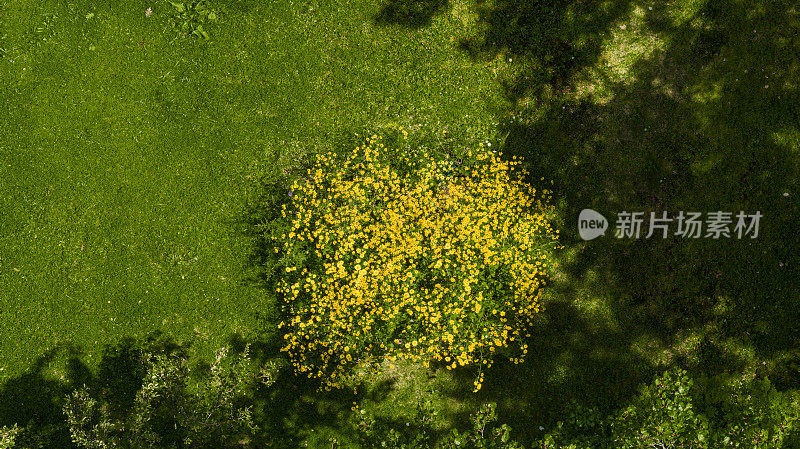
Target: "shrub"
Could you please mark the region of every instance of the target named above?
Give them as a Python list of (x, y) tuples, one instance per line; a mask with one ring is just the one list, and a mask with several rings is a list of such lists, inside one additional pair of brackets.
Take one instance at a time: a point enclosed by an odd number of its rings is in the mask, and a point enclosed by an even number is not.
[(364, 448), (378, 447), (400, 449), (427, 449), (433, 447), (435, 436), (433, 425), (437, 413), (429, 400), (418, 405), (415, 413), (406, 426), (398, 426), (391, 422), (382, 421), (366, 410), (357, 406), (353, 408), (354, 412), (350, 417), (349, 423), (356, 436), (356, 441)]
[(628, 406), (613, 414), (603, 417), (593, 409), (581, 409), (582, 413), (573, 413), (570, 420), (558, 423), (557, 427), (540, 440), (539, 447), (549, 449), (626, 448), (673, 448), (714, 449), (719, 448), (776, 449), (797, 447), (800, 416), (800, 399), (796, 391), (778, 392), (767, 379), (736, 379), (732, 382), (727, 382), (725, 376), (703, 377), (694, 382), (684, 370), (672, 369), (659, 377), (651, 384), (644, 387)]
[(497, 425), (497, 416), (495, 410), (496, 406), (492, 403), (488, 403), (483, 405), (477, 412), (471, 415), (471, 420), (474, 428), (470, 431), (461, 433), (454, 429), (438, 444), (443, 449), (517, 449), (521, 447), (517, 442), (511, 439), (511, 428), (506, 424)]
[(246, 394), (245, 390), (258, 378), (251, 366), (246, 351), (244, 357), (230, 356), (225, 349), (219, 351), (209, 373), (196, 385), (189, 385), (189, 367), (186, 352), (150, 353), (144, 355), (147, 368), (143, 383), (136, 393), (132, 405), (124, 409), (115, 409), (103, 395), (84, 387), (69, 394), (63, 407), (73, 441), (81, 447), (96, 449), (123, 447), (132, 448), (173, 447), (227, 447), (240, 446), (255, 430), (249, 408), (240, 403)]
[[(272, 234), (275, 251), (282, 262), (282, 276), (276, 287), (287, 317), (280, 325), (285, 331), (285, 350), (298, 371), (324, 380), (327, 389), (377, 373), (379, 364), (404, 359), (424, 364), (441, 363), (449, 369), (469, 365), (490, 366), (493, 356), (502, 351), (518, 364), (529, 351), (523, 340), (533, 315), (541, 310), (541, 288), (553, 263), (550, 257), (558, 232), (551, 229), (552, 208), (532, 189), (514, 177), (515, 169), (524, 174), (517, 159), (507, 162), (483, 148), (463, 151), (460, 158), (435, 158), (424, 149), (414, 155), (383, 144), (383, 138), (375, 135), (341, 160), (330, 154), (319, 155), (303, 177), (293, 184), (281, 212), (287, 223), (283, 232)], [(479, 373), (474, 389), (480, 389), (483, 374)]]
[(721, 448), (783, 448), (798, 447), (797, 437), (800, 430), (800, 396), (796, 391), (778, 392), (768, 378), (738, 378), (731, 382), (726, 382), (723, 375), (698, 379), (698, 390), (695, 396), (698, 409), (708, 418), (712, 443), (708, 447)]
[(453, 428), (439, 439), (431, 426), (436, 414), (429, 402), (418, 406), (415, 416), (404, 426), (398, 426), (376, 419), (371, 413), (356, 407), (351, 423), (361, 446), (365, 448), (381, 447), (391, 449), (516, 449), (520, 447), (517, 442), (511, 439), (511, 429), (507, 424), (497, 425), (496, 405), (492, 403), (483, 404), (480, 409), (471, 415), (472, 429), (462, 432)]
[(15, 425), (11, 427), (0, 427), (0, 449), (12, 449), (14, 446), (15, 440), (20, 431), (18, 426)]
[(684, 370), (666, 371), (663, 376), (656, 379), (654, 383), (644, 388), (640, 394), (633, 402), (612, 420), (611, 424), (615, 446), (620, 448), (663, 447), (705, 447), (708, 437), (708, 424), (706, 419), (695, 410), (690, 392), (693, 382)]

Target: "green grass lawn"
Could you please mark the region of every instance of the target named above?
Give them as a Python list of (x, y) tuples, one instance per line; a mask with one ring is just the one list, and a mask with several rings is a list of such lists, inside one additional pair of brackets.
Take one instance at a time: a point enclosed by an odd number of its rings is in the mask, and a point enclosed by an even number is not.
[[(159, 330), (178, 340), (196, 337), (201, 357), (236, 335), (251, 335), (262, 328), (257, 314), (273, 307), (251, 258), (255, 244), (241, 229), (262, 178), (274, 179), (308, 152), (334, 149), (355, 132), (392, 125), (452, 132), (526, 159), (535, 187), (553, 188), (565, 251), (558, 256), (562, 268), (548, 290), (549, 304), (537, 319), (528, 360), (520, 367), (501, 360), (487, 372), (483, 390), (472, 395), (473, 370), (432, 373), (404, 364), (367, 388), (359, 401), (386, 420), (403, 424), (421, 398), (433, 398), (445, 424), (466, 424), (468, 412), (481, 402), (496, 401), (501, 418), (531, 442), (568, 413), (570, 400), (610, 410), (623, 404), (660, 369), (679, 365), (700, 374), (757, 373), (770, 376), (783, 390), (800, 387), (800, 314), (798, 310), (800, 186), (800, 13), (794, 2), (627, 1), (613, 2), (501, 0), (211, 1), (220, 22), (205, 25), (211, 39), (182, 38), (169, 25), (174, 8), (168, 1), (74, 2), (7, 0), (0, 4), (0, 382), (19, 376), (54, 347), (94, 364), (106, 343)], [(585, 243), (576, 236), (577, 214), (590, 207), (612, 218), (618, 211), (761, 211), (764, 215), (758, 241), (601, 238)], [(298, 438), (326, 447), (331, 436), (347, 441), (340, 429), (354, 399), (346, 394), (314, 395), (301, 380), (286, 376), (273, 406), (262, 404), (261, 415)], [(66, 372), (55, 363), (47, 376)], [(0, 389), (0, 400), (15, 393)]]
[(221, 1), (213, 3), (221, 22), (206, 27), (212, 39), (181, 38), (168, 26), (173, 7), (167, 2), (45, 2), (9, 1), (0, 8), (4, 55), (0, 60), (2, 116), (0, 122), (0, 367), (3, 377), (17, 374), (55, 344), (73, 345), (86, 352), (89, 361), (103, 345), (124, 335), (140, 335), (159, 329), (180, 339), (197, 334), (213, 346), (256, 325), (254, 313), (268, 307), (264, 292), (248, 281), (248, 241), (235, 230), (256, 170), (278, 171), (308, 148), (324, 148), (331, 135), (388, 124), (441, 126), (486, 138), (503, 97), (493, 78), (498, 63), (474, 62), (451, 42), (465, 33), (473, 17), (457, 6), (434, 17), (431, 25), (418, 31), (399, 24), (378, 25), (372, 20), (381, 10), (377, 2), (249, 2)]

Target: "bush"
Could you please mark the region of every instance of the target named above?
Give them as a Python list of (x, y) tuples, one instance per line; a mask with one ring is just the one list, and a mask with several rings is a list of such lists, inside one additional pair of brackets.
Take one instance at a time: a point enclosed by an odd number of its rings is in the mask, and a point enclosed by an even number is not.
[(471, 420), (473, 424), (472, 431), (461, 433), (454, 429), (439, 443), (439, 447), (446, 449), (517, 449), (521, 447), (517, 442), (511, 439), (511, 428), (506, 424), (497, 425), (497, 416), (495, 412), (495, 403), (484, 404), (476, 413), (471, 415)]
[(707, 417), (712, 444), (708, 447), (721, 448), (727, 447), (740, 448), (791, 448), (798, 447), (797, 437), (800, 430), (800, 396), (796, 391), (778, 392), (768, 378), (735, 379), (731, 384), (721, 376), (699, 379), (696, 400), (697, 407)]
[(68, 394), (63, 410), (74, 442), (82, 447), (96, 449), (123, 447), (130, 448), (175, 447), (241, 447), (255, 431), (249, 408), (241, 404), (247, 389), (258, 377), (250, 364), (246, 349), (243, 357), (229, 356), (224, 348), (219, 352), (208, 373), (197, 385), (189, 385), (189, 367), (187, 354), (182, 351), (145, 353), (143, 362), (147, 367), (143, 383), (136, 393), (130, 406), (123, 408), (115, 407), (102, 392), (95, 392), (85, 387)]
[[(767, 379), (741, 378), (730, 379), (726, 376), (703, 377), (693, 380), (684, 369), (671, 369), (643, 387), (627, 406), (605, 416), (596, 409), (573, 402), (567, 411), (568, 420), (562, 421), (533, 446), (545, 449), (617, 449), (621, 448), (652, 449), (682, 448), (697, 449), (737, 448), (742, 449), (795, 449), (800, 441), (800, 394), (796, 391), (778, 392)], [(511, 429), (505, 424), (498, 425), (493, 404), (486, 404), (470, 417), (474, 428), (466, 433), (453, 429), (442, 437), (437, 437), (430, 424), (435, 416), (431, 406), (419, 408), (410, 426), (404, 427), (378, 420), (368, 412), (357, 408), (352, 420), (352, 426), (362, 447), (383, 447), (394, 449), (438, 448), (442, 449), (487, 448), (508, 449), (521, 447), (511, 436)]]
[[(380, 363), (404, 359), (424, 364), (441, 363), (450, 369), (470, 365), (489, 366), (495, 353), (503, 352), (518, 364), (529, 351), (522, 339), (533, 316), (542, 309), (540, 288), (553, 264), (549, 251), (554, 248), (558, 232), (551, 229), (552, 209), (527, 186), (513, 177), (520, 161), (506, 162), (485, 149), (464, 151), (451, 157), (439, 158), (419, 148), (416, 154), (385, 146), (382, 137), (374, 135), (342, 160), (330, 154), (319, 155), (303, 177), (291, 186), (289, 202), (281, 207), (286, 226), (271, 226), (274, 249), (281, 262), (282, 277), (276, 286), (287, 317), (280, 325), (285, 331), (285, 350), (299, 372), (324, 380), (326, 389), (377, 374)], [(475, 382), (476, 391), (481, 387), (481, 374)]]
[(9, 427), (0, 427), (0, 449), (12, 449), (14, 446), (15, 440), (20, 431), (19, 427), (15, 426)]
[(431, 426), (436, 414), (429, 402), (418, 407), (415, 415), (406, 426), (395, 426), (377, 419), (365, 410), (356, 408), (351, 422), (361, 447), (367, 448), (406, 449), (516, 449), (521, 447), (511, 437), (511, 429), (507, 424), (497, 425), (496, 404), (486, 403), (477, 411), (471, 415), (472, 429), (464, 432), (453, 429), (439, 439)]
[(732, 448), (765, 449), (796, 448), (800, 419), (800, 397), (796, 391), (778, 392), (767, 379), (738, 379), (727, 383), (725, 376), (701, 377), (695, 383), (684, 370), (676, 369), (666, 372), (652, 384), (645, 387), (629, 406), (612, 415), (603, 417), (595, 410), (576, 407), (581, 412), (572, 414), (572, 420), (561, 422), (539, 442), (539, 447), (549, 449), (622, 448), (669, 448), (678, 447), (700, 449)]
[(349, 423), (356, 436), (356, 441), (364, 448), (380, 447), (390, 449), (425, 449), (433, 447), (435, 436), (433, 425), (437, 413), (433, 408), (431, 403), (429, 401), (418, 405), (416, 412), (405, 427), (393, 425), (393, 423), (380, 420), (368, 411), (357, 406), (353, 408), (354, 412), (350, 417)]
[(708, 439), (708, 423), (704, 416), (698, 414), (694, 407), (690, 393), (693, 383), (684, 370), (667, 371), (663, 376), (656, 379), (654, 383), (644, 388), (639, 396), (625, 409), (611, 420), (614, 446), (619, 448), (664, 447), (704, 447)]

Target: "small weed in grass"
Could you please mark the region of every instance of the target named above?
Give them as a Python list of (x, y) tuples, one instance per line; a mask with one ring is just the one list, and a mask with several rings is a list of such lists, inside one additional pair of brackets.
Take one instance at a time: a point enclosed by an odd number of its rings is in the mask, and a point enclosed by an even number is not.
[(206, 0), (195, 0), (187, 2), (170, 2), (174, 9), (174, 12), (171, 17), (171, 27), (184, 37), (193, 36), (208, 40), (210, 36), (203, 26), (218, 21), (218, 15), (216, 11), (210, 7)]

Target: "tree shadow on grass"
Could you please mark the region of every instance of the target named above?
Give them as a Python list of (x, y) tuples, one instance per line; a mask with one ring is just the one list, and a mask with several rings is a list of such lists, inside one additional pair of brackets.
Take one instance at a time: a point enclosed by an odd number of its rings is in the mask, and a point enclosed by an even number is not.
[(571, 76), (587, 66), (594, 64), (600, 56), (602, 40), (611, 25), (625, 15), (630, 6), (631, 1), (621, 1), (604, 4), (573, 0), (530, 1), (524, 0), (479, 0), (478, 5), (479, 24), (485, 29), (484, 33), (460, 41), (460, 48), (476, 59), (489, 59), (499, 56), (508, 57), (524, 70), (518, 71), (516, 76), (503, 83), (507, 94), (512, 100), (529, 95), (537, 96), (562, 90), (569, 82)]
[(418, 29), (429, 25), (434, 15), (442, 12), (448, 8), (449, 4), (448, 0), (391, 0), (384, 5), (374, 18), (374, 22), (378, 25), (392, 25), (396, 24), (413, 29)]
[[(660, 235), (636, 240), (607, 238), (582, 243), (574, 231), (567, 233), (567, 244), (584, 249), (565, 269), (578, 279), (588, 270), (601, 271), (606, 289), (614, 294), (618, 316), (630, 315), (667, 337), (678, 329), (707, 323), (722, 296), (728, 301), (722, 308), (727, 328), (754, 326), (752, 343), (763, 355), (796, 346), (797, 313), (793, 305), (796, 299), (798, 241), (792, 229), (799, 215), (798, 202), (788, 199), (797, 192), (799, 97), (796, 52), (800, 42), (783, 39), (788, 30), (799, 28), (797, 11), (786, 3), (764, 3), (762, 11), (746, 21), (732, 18), (748, 16), (744, 12), (718, 11), (710, 7), (696, 12), (694, 19), (674, 28), (665, 27), (657, 9), (647, 16), (651, 27), (661, 31), (671, 46), (632, 66), (630, 79), (613, 86), (613, 98), (602, 104), (561, 96), (537, 120), (526, 123), (507, 121), (504, 151), (526, 157), (535, 173), (553, 179), (565, 198), (564, 221), (574, 230), (581, 209), (594, 208), (613, 220), (622, 210), (650, 212), (721, 211), (754, 213), (759, 210), (762, 215), (758, 238), (706, 238), (692, 239)], [(642, 317), (634, 311), (652, 309)]]
[[(596, 316), (587, 316), (567, 301), (558, 301), (550, 304), (544, 313), (536, 318), (531, 337), (524, 341), (530, 346), (526, 361), (516, 365), (501, 357), (496, 358), (493, 366), (485, 371), (485, 380), (480, 391), (475, 394), (465, 387), (457, 387), (448, 393), (476, 409), (483, 402), (497, 402), (500, 422), (509, 424), (520, 441), (529, 442), (541, 435), (540, 426), (550, 430), (558, 420), (564, 420), (564, 413), (573, 401), (609, 412), (635, 394), (640, 383), (647, 381), (656, 372), (641, 354), (629, 349), (637, 335), (629, 330), (617, 327), (613, 319), (607, 322)], [(475, 379), (475, 369), (459, 369), (453, 372), (458, 385), (469, 385)], [(464, 412), (455, 418), (460, 427), (470, 426), (468, 413)]]
[[(126, 338), (105, 347), (97, 367), (93, 370), (83, 360), (83, 354), (72, 345), (58, 345), (37, 359), (27, 372), (17, 377), (7, 380), (0, 389), (0, 426), (17, 425), (24, 429), (16, 441), (18, 447), (29, 448), (68, 448), (77, 447), (72, 441), (66, 417), (63, 410), (68, 395), (85, 387), (93, 398), (101, 398), (107, 405), (112, 420), (125, 420), (133, 409), (136, 396), (143, 386), (148, 370), (147, 357), (154, 354), (170, 354), (181, 353), (185, 358), (190, 344), (179, 344), (157, 331), (143, 339)], [(171, 442), (179, 445), (184, 435), (182, 430), (174, 420), (158, 415), (153, 418), (152, 429), (157, 432), (166, 447)], [(167, 411), (166, 416), (177, 411)]]
[(322, 428), (338, 428), (341, 419), (348, 413), (356, 397), (351, 390), (318, 391), (319, 382), (294, 373), (292, 369), (288, 368), (280, 372), (274, 384), (269, 387), (259, 388), (255, 393), (255, 406), (253, 410), (254, 419), (261, 429), (265, 430), (263, 443), (275, 444), (279, 441), (280, 447), (292, 448), (301, 447), (303, 441), (313, 436), (313, 431)]
[[(636, 384), (669, 365), (681, 365), (699, 373), (739, 372), (756, 360), (776, 359), (775, 369), (758, 369), (760, 374), (781, 376), (783, 388), (799, 388), (795, 358), (782, 356), (800, 346), (800, 241), (795, 234), (800, 213), (800, 128), (800, 40), (800, 14), (792, 2), (757, 2), (746, 10), (740, 5), (715, 6), (710, 2), (696, 10), (635, 2), (619, 4), (604, 12), (587, 10), (589, 4), (499, 1), (480, 13), (489, 30), (462, 46), (476, 57), (519, 56), (516, 74), (504, 87), (514, 105), (502, 121), (499, 147), (506, 157), (521, 156), (527, 161), (531, 185), (554, 190), (565, 231), (562, 269), (567, 280), (557, 291), (529, 341), (532, 352), (522, 367), (499, 363), (489, 371), (481, 398), (505, 404), (499, 411), (521, 429), (549, 425), (562, 417), (571, 398), (590, 405), (619, 406), (635, 392)], [(665, 239), (659, 232), (647, 239), (649, 212), (674, 218), (678, 212), (733, 212), (732, 232), (738, 212), (762, 214), (757, 238), (707, 238), (675, 237), (676, 222)], [(591, 68), (599, 64), (613, 67), (628, 38), (642, 46), (641, 35), (654, 35), (661, 44), (625, 66), (617, 80)], [(607, 235), (584, 243), (576, 233), (579, 212), (588, 207), (601, 213), (611, 221)], [(618, 212), (645, 212), (641, 238), (616, 238), (613, 233)], [(604, 92), (594, 95), (585, 91), (587, 78)], [(600, 305), (608, 314), (586, 314)], [(609, 48), (602, 40), (608, 37), (616, 39)], [(744, 351), (729, 348), (728, 343), (740, 344)]]
[(136, 393), (142, 386), (147, 370), (142, 355), (149, 352), (165, 353), (185, 349), (159, 333), (155, 333), (140, 341), (128, 337), (106, 347), (96, 370), (91, 369), (83, 360), (84, 354), (74, 346), (68, 344), (56, 346), (38, 358), (26, 373), (5, 382), (0, 390), (0, 426), (10, 426), (16, 424), (26, 429), (17, 440), (19, 447), (66, 448), (74, 447), (62, 408), (67, 395), (85, 386), (96, 397), (102, 397), (108, 401), (110, 414), (116, 419), (131, 410)]
[(274, 316), (262, 315), (262, 333), (249, 336), (234, 335), (229, 343), (230, 347), (237, 351), (242, 351), (249, 344), (249, 353), (259, 366), (276, 366), (280, 367), (272, 384), (258, 386), (253, 393), (253, 419), (260, 429), (259, 436), (254, 442), (257, 448), (266, 445), (270, 447), (299, 448), (306, 441), (318, 441), (320, 429), (333, 429), (333, 434), (342, 431), (341, 423), (355, 401), (364, 399), (355, 395), (352, 390), (333, 389), (328, 391), (321, 388), (320, 379), (311, 379), (302, 374), (297, 374), (280, 349), (284, 343), (281, 333), (274, 331)]
[(72, 347), (60, 346), (48, 351), (38, 358), (24, 374), (6, 381), (0, 390), (0, 426), (10, 426), (17, 425), (28, 429), (16, 442), (23, 447), (43, 447), (64, 448), (75, 447), (72, 443), (61, 407), (61, 401), (70, 389), (69, 384), (55, 377), (52, 366), (67, 357), (69, 374), (81, 381), (86, 381), (88, 369), (79, 361), (77, 352)]

